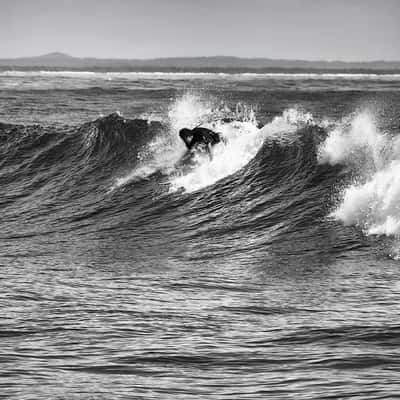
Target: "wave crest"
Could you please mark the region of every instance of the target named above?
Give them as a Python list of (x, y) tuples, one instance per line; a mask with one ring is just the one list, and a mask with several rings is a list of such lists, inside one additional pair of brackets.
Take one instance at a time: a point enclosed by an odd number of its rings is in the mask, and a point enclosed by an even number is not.
[(349, 166), (355, 174), (353, 181), (343, 190), (341, 202), (330, 215), (346, 224), (358, 226), (368, 235), (400, 236), (400, 138), (389, 136), (380, 132), (377, 127), (373, 117), (365, 112), (355, 116), (349, 123), (345, 123), (333, 130), (319, 148), (319, 162), (334, 165), (339, 163)]

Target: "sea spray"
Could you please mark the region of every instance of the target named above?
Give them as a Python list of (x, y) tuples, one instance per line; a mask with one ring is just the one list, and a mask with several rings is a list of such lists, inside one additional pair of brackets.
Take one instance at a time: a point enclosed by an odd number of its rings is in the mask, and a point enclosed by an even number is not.
[(365, 112), (354, 116), (351, 118), (346, 118), (332, 130), (320, 147), (318, 157), (320, 163), (328, 163), (332, 165), (341, 164), (357, 164), (362, 169), (366, 168), (376, 170), (382, 166), (382, 152), (384, 147), (387, 143), (387, 138), (378, 131), (373, 118), (370, 114)]
[(227, 140), (227, 144), (221, 143), (216, 145), (213, 149), (213, 157), (211, 161), (207, 156), (198, 155), (194, 160), (195, 164), (193, 169), (187, 173), (178, 174), (171, 177), (171, 192), (175, 191), (181, 188), (188, 192), (195, 191), (210, 185), (227, 176), (232, 174), (237, 171), (249, 162), (255, 155), (262, 144), (263, 140), (263, 136), (257, 126), (250, 122), (233, 122), (226, 124), (216, 124), (212, 127), (222, 134)]
[(179, 129), (186, 127), (193, 127), (201, 123), (212, 110), (212, 106), (199, 96), (195, 94), (187, 94), (175, 100), (169, 108), (167, 119), (163, 121), (165, 128), (163, 134), (157, 136), (138, 152), (137, 157), (138, 165), (129, 173), (121, 177), (117, 178), (111, 189), (112, 190), (125, 185), (129, 183), (146, 179), (151, 175), (159, 171), (165, 174), (171, 173), (174, 169), (176, 164), (182, 157), (186, 150), (185, 146), (178, 136)]
[(311, 114), (305, 114), (295, 109), (286, 110), (282, 115), (278, 116), (260, 129), (253, 108), (241, 106), (236, 108), (235, 115), (236, 120), (226, 123), (221, 120), (204, 126), (221, 133), (226, 140), (226, 144), (220, 143), (214, 147), (212, 161), (208, 157), (200, 156), (195, 158), (195, 167), (188, 172), (175, 174), (170, 180), (171, 186), (169, 191), (174, 192), (181, 188), (188, 192), (192, 192), (211, 185), (224, 178), (237, 172), (254, 158), (267, 138), (278, 141), (282, 144), (295, 140), (294, 135), (300, 125), (311, 123), (313, 119)]
[(357, 115), (348, 123), (340, 125), (333, 130), (319, 148), (319, 162), (333, 165), (341, 163), (353, 167), (357, 177), (349, 186), (344, 189), (340, 203), (330, 215), (346, 224), (359, 226), (368, 235), (400, 236), (400, 139), (396, 137), (391, 137), (379, 132), (372, 116), (366, 112)]
[(339, 206), (334, 212), (333, 215), (348, 225), (358, 225), (362, 227), (367, 234), (386, 235), (400, 235), (400, 160), (390, 161), (388, 166), (372, 175), (365, 183), (357, 185), (352, 185), (345, 190), (343, 196), (343, 200)]
[(185, 128), (193, 128), (200, 125), (209, 127), (214, 130), (220, 126), (220, 122), (223, 118), (228, 117), (233, 120), (238, 118), (251, 124), (256, 125), (254, 112), (251, 107), (247, 108), (243, 106), (236, 107), (236, 111), (232, 112), (225, 104), (219, 103), (215, 100), (209, 97), (205, 97), (195, 93), (186, 93), (177, 99), (169, 106), (167, 117), (163, 122), (165, 126), (164, 134), (158, 136), (146, 145), (137, 155), (138, 165), (130, 172), (125, 176), (117, 178), (112, 189), (122, 186), (130, 182), (145, 179), (152, 174), (159, 171), (165, 174), (170, 174), (174, 171), (177, 164), (186, 151), (186, 147), (178, 135), (180, 129)]
[[(209, 186), (224, 178), (237, 172), (254, 158), (267, 138), (279, 142), (282, 146), (297, 140), (296, 133), (299, 127), (309, 125), (318, 125), (312, 115), (295, 108), (288, 109), (261, 128), (257, 119), (255, 108), (250, 105), (239, 103), (232, 108), (210, 97), (206, 98), (196, 93), (186, 93), (174, 101), (169, 108), (167, 117), (164, 121), (165, 131), (146, 145), (137, 155), (138, 163), (134, 170), (114, 182), (113, 189), (125, 185), (130, 182), (146, 179), (157, 171), (169, 176), (170, 192), (175, 192), (182, 189), (187, 192), (192, 192)], [(211, 161), (205, 154), (198, 154), (193, 156), (191, 168), (179, 168), (179, 162), (186, 151), (185, 145), (180, 139), (178, 133), (181, 128), (193, 128), (197, 126), (202, 126), (218, 132), (226, 139), (226, 143), (217, 144), (213, 149), (213, 157)]]

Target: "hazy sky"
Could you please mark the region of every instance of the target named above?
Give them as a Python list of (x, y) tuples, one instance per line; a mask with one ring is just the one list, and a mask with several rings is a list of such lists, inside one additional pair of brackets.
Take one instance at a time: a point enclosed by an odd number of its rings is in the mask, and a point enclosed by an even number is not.
[(0, 58), (38, 55), (59, 50), (75, 56), (134, 58), (213, 55), (232, 55), (246, 57), (258, 57), (312, 59), (371, 60), (377, 59), (400, 60), (400, 0), (0, 0)]

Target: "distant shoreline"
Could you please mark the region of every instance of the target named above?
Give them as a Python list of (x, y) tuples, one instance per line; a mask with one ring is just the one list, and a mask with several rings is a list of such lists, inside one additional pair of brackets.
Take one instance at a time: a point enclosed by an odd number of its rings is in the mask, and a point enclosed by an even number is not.
[(41, 70), (60, 71), (64, 70), (77, 71), (110, 72), (158, 72), (163, 73), (167, 72), (176, 73), (225, 73), (229, 74), (248, 73), (287, 73), (291, 74), (312, 73), (389, 74), (400, 73), (400, 61), (382, 61), (356, 62), (334, 61), (278, 60), (263, 58), (243, 58), (226, 56), (204, 57), (183, 57), (144, 59), (114, 59), (80, 58), (61, 53), (50, 53), (42, 56), (8, 59), (0, 59), (0, 71), (10, 70), (33, 71)]

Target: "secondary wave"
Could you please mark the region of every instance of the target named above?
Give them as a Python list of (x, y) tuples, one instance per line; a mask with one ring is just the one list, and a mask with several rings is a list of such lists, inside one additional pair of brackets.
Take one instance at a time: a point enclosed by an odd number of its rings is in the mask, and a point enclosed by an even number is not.
[(400, 137), (383, 133), (378, 130), (373, 115), (366, 111), (356, 115), (351, 119), (344, 120), (337, 128), (333, 130), (321, 145), (319, 151), (319, 162), (333, 165), (341, 163), (349, 167), (353, 175), (351, 183), (344, 188), (338, 205), (331, 215), (345, 224), (358, 226), (368, 235), (382, 235), (400, 237), (400, 231)]

